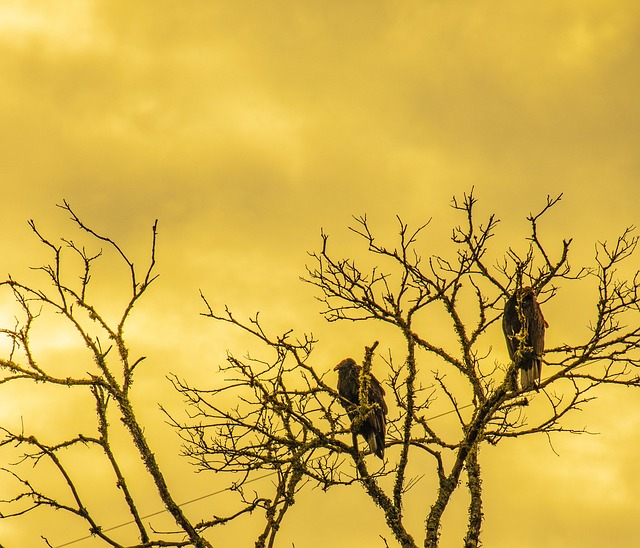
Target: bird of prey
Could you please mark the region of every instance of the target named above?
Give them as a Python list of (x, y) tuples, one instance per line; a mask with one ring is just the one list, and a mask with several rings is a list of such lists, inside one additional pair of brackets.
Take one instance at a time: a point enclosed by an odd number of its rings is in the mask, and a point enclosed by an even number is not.
[[(368, 403), (375, 404), (369, 414), (365, 417), (355, 433), (362, 435), (367, 442), (372, 453), (382, 459), (384, 458), (386, 426), (386, 416), (388, 409), (384, 399), (384, 390), (379, 381), (371, 374), (369, 378)], [(348, 415), (352, 422), (358, 417), (357, 407), (360, 403), (359, 398), (361, 368), (352, 358), (346, 358), (333, 369), (338, 371), (338, 392), (342, 398), (341, 402), (347, 411)]]
[(540, 381), (542, 366), (542, 355), (544, 351), (544, 342), (545, 328), (549, 326), (545, 320), (533, 289), (529, 286), (517, 289), (505, 304), (502, 324), (510, 357), (521, 371), (521, 389), (526, 390), (536, 388)]

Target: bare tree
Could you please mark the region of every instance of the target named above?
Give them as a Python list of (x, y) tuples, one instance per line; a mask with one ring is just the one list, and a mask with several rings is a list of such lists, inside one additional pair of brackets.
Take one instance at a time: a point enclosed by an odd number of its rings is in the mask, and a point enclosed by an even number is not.
[[(156, 546), (192, 546), (203, 548), (211, 546), (202, 534), (206, 529), (235, 517), (215, 518), (193, 522), (176, 501), (135, 412), (131, 397), (134, 376), (145, 357), (135, 357), (125, 335), (125, 327), (136, 305), (155, 279), (157, 222), (153, 225), (149, 259), (142, 272), (115, 241), (96, 232), (82, 221), (65, 201), (61, 207), (92, 244), (105, 246), (108, 253), (127, 268), (129, 292), (123, 302), (115, 322), (109, 322), (106, 315), (95, 305), (97, 292), (93, 291), (95, 265), (102, 257), (102, 250), (92, 253), (70, 239), (50, 240), (41, 233), (32, 220), (29, 224), (33, 232), (51, 255), (52, 261), (36, 270), (44, 274), (44, 283), (23, 283), (11, 277), (0, 286), (10, 291), (22, 314), (16, 325), (0, 329), (0, 333), (9, 340), (9, 355), (0, 359), (1, 383), (6, 390), (20, 382), (30, 382), (31, 397), (36, 398), (43, 386), (63, 386), (89, 395), (94, 407), (87, 410), (96, 417), (93, 431), (54, 441), (47, 441), (59, 433), (36, 436), (25, 431), (1, 427), (0, 447), (7, 449), (15, 445), (24, 452), (21, 461), (52, 470), (62, 481), (66, 492), (49, 492), (52, 481), (43, 482), (31, 476), (34, 472), (20, 467), (20, 463), (2, 468), (3, 472), (13, 477), (19, 488), (15, 496), (2, 501), (0, 518), (6, 519), (46, 508), (57, 510), (84, 521), (90, 533), (111, 546), (151, 547)], [(76, 447), (89, 448), (91, 456), (86, 461), (95, 467), (96, 459), (103, 458), (113, 475), (113, 487), (137, 529), (136, 540), (116, 540), (118, 534), (103, 526), (105, 516), (85, 501), (94, 487), (89, 483), (81, 484), (73, 464), (69, 464), (68, 453)], [(31, 339), (39, 322), (51, 314), (61, 318), (79, 335), (87, 353), (86, 374), (75, 374), (83, 368), (77, 364), (60, 364), (50, 359), (41, 361)], [(132, 451), (138, 454), (162, 504), (175, 521), (177, 529), (173, 534), (162, 534), (151, 530), (141, 515), (139, 504), (130, 487), (131, 474), (122, 463)], [(129, 437), (130, 448), (117, 447), (111, 442), (112, 421), (123, 424)], [(256, 499), (245, 504), (239, 514), (250, 511), (263, 502)], [(64, 397), (57, 403), (64, 408)], [(52, 544), (43, 536), (46, 546)]]
[[(211, 546), (203, 534), (212, 527), (250, 513), (262, 513), (265, 522), (255, 542), (258, 547), (274, 547), (280, 529), (300, 490), (308, 486), (327, 490), (337, 486), (363, 489), (381, 511), (391, 534), (401, 547), (437, 547), (443, 516), (456, 489), (465, 484), (470, 508), (464, 546), (479, 546), (483, 518), (481, 446), (533, 434), (584, 433), (570, 426), (569, 416), (596, 397), (598, 388), (607, 385), (638, 387), (640, 274), (621, 275), (636, 251), (637, 237), (628, 228), (612, 244), (598, 243), (593, 264), (574, 270), (569, 263), (571, 240), (560, 241), (555, 252), (539, 235), (539, 224), (561, 198), (549, 198), (540, 211), (528, 217), (530, 232), (522, 252), (512, 248), (494, 250), (490, 244), (499, 224), (494, 215), (478, 223), (473, 193), (453, 202), (453, 209), (464, 221), (453, 229), (448, 255), (431, 253), (423, 240), (428, 224), (411, 231), (399, 218), (398, 238), (390, 248), (380, 242), (366, 217), (356, 218), (351, 230), (363, 244), (374, 267), (366, 269), (353, 259), (336, 258), (324, 233), (320, 250), (311, 254), (305, 282), (316, 288), (324, 317), (331, 322), (357, 322), (365, 328), (376, 322), (389, 329), (363, 349), (360, 402), (350, 422), (335, 387), (336, 379), (324, 364), (314, 364), (315, 338), (291, 330), (273, 335), (257, 316), (242, 322), (227, 308), (217, 312), (202, 294), (206, 317), (234, 326), (253, 337), (257, 348), (240, 357), (230, 352), (224, 370), (227, 381), (210, 387), (194, 386), (177, 374), (170, 379), (187, 401), (191, 417), (183, 421), (169, 417), (184, 442), (184, 452), (199, 468), (228, 475), (229, 490), (239, 494), (239, 508), (227, 516), (193, 521), (176, 501), (132, 404), (132, 384), (144, 357), (135, 357), (124, 333), (127, 321), (155, 278), (156, 227), (154, 223), (149, 260), (141, 272), (117, 243), (84, 224), (66, 202), (61, 206), (91, 245), (100, 244), (128, 270), (128, 292), (114, 321), (97, 303), (94, 276), (103, 251), (90, 252), (70, 239), (51, 241), (30, 221), (31, 229), (53, 259), (38, 269), (46, 283), (21, 282), (11, 277), (0, 285), (11, 294), (20, 312), (16, 325), (0, 329), (8, 344), (7, 356), (0, 359), (4, 390), (27, 382), (35, 395), (42, 387), (65, 386), (89, 400), (95, 423), (90, 431), (60, 439), (2, 425), (1, 449), (16, 447), (23, 453), (22, 462), (2, 468), (20, 490), (2, 502), (1, 519), (50, 508), (85, 523), (89, 532), (110, 546)], [(586, 337), (545, 350), (545, 374), (533, 390), (523, 390), (517, 382), (519, 357), (529, 352), (525, 327), (513, 363), (498, 359), (492, 349), (507, 298), (526, 285), (532, 287), (543, 308), (575, 284), (593, 304)], [(136, 527), (136, 539), (124, 542), (106, 527), (68, 453), (81, 446), (103, 460), (113, 475), (114, 490)], [(357, 428), (376, 405), (364, 397), (372, 369), (380, 379), (384, 371), (389, 410), (385, 460), (380, 460), (358, 445)], [(89, 360), (84, 365), (42, 359), (34, 344), (39, 326), (52, 312), (78, 334)], [(124, 459), (132, 451), (138, 455), (161, 503), (177, 524), (172, 534), (155, 531), (146, 523)], [(409, 502), (424, 514), (424, 533), (409, 530), (403, 515)], [(54, 470), (65, 492), (59, 493), (21, 464)], [(420, 499), (406, 496), (425, 474), (436, 479), (437, 488)], [(113, 443), (114, 418), (128, 435), (129, 449)], [(435, 408), (456, 418), (454, 430), (433, 420)]]
[[(251, 333), (263, 350), (240, 357), (230, 352), (226, 366), (227, 382), (219, 387), (195, 387), (175, 376), (173, 382), (192, 407), (191, 421), (174, 423), (185, 442), (185, 452), (201, 469), (230, 474), (235, 489), (244, 494), (248, 482), (268, 473), (278, 481), (256, 488), (268, 502), (265, 506), (265, 527), (255, 546), (271, 546), (296, 493), (306, 485), (329, 489), (335, 485), (361, 486), (380, 509), (395, 540), (403, 547), (417, 547), (418, 531), (408, 532), (403, 515), (407, 493), (425, 473), (437, 478), (437, 490), (420, 501), (424, 516), (423, 546), (437, 547), (443, 514), (465, 474), (469, 500), (469, 521), (464, 546), (479, 546), (483, 518), (480, 458), (482, 444), (535, 434), (583, 433), (568, 426), (567, 417), (587, 404), (604, 384), (638, 387), (640, 275), (619, 279), (618, 272), (629, 263), (637, 247), (637, 238), (629, 228), (612, 244), (598, 243), (594, 264), (576, 269), (569, 265), (570, 240), (561, 241), (556, 251), (539, 237), (539, 223), (562, 197), (549, 198), (540, 211), (528, 217), (530, 232), (524, 254), (512, 248), (495, 251), (490, 246), (499, 222), (494, 215), (478, 223), (473, 193), (452, 202), (453, 209), (464, 221), (453, 229), (449, 255), (429, 254), (421, 240), (427, 225), (412, 230), (399, 219), (398, 240), (390, 248), (378, 241), (366, 217), (356, 218), (351, 230), (364, 243), (375, 267), (364, 269), (354, 260), (334, 257), (325, 233), (320, 251), (312, 253), (305, 281), (318, 289), (323, 314), (329, 322), (380, 322), (401, 335), (402, 347), (389, 343), (389, 354), (377, 354), (378, 340), (364, 350), (362, 374), (385, 369), (389, 408), (386, 461), (381, 463), (361, 451), (334, 389), (335, 378), (326, 374), (326, 364), (313, 364), (312, 353), (316, 341), (310, 335), (270, 334), (257, 316), (247, 321), (238, 320), (229, 309), (215, 312), (203, 295), (204, 315)], [(505, 300), (519, 288), (531, 286), (543, 307), (573, 284), (583, 284), (584, 295), (593, 305), (587, 338), (545, 350), (546, 373), (535, 390), (522, 390), (517, 383), (518, 361), (502, 364), (491, 350), (491, 334), (498, 333)], [(456, 431), (441, 428), (429, 418), (435, 405), (445, 402), (458, 422)], [(446, 323), (451, 336), (441, 340), (429, 328), (432, 317)], [(362, 418), (372, 409), (366, 400), (358, 408)], [(523, 342), (519, 352), (532, 352)]]

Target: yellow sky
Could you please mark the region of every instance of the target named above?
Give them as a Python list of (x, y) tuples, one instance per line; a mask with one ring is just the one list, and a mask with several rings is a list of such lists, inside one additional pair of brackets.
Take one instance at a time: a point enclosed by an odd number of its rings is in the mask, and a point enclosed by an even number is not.
[[(329, 2), (95, 1), (0, 0), (0, 181), (4, 205), (0, 216), (2, 273), (20, 274), (44, 259), (25, 223), (31, 217), (52, 237), (70, 228), (55, 204), (66, 198), (82, 217), (123, 244), (141, 262), (145, 259), (153, 219), (159, 218), (159, 279), (132, 325), (132, 338), (150, 361), (137, 388), (145, 420), (162, 457), (169, 463), (179, 448), (155, 406), (160, 397), (179, 405), (163, 376), (170, 370), (203, 383), (212, 378), (227, 349), (241, 342), (200, 317), (199, 288), (216, 307), (226, 303), (245, 316), (259, 309), (269, 325), (315, 331), (319, 335), (318, 368), (330, 368), (346, 355), (360, 356), (370, 336), (355, 327), (323, 324), (311, 289), (297, 282), (324, 226), (340, 249), (358, 249), (346, 228), (352, 216), (366, 213), (383, 235), (392, 239), (396, 214), (415, 226), (433, 217), (432, 246), (442, 250), (455, 223), (448, 202), (474, 186), (483, 214), (495, 211), (502, 220), (501, 243), (526, 234), (525, 215), (543, 205), (547, 194), (565, 194), (544, 231), (550, 242), (575, 237), (576, 264), (589, 259), (595, 240), (611, 238), (638, 220), (640, 120), (640, 4), (629, 0)], [(485, 546), (636, 546), (639, 486), (635, 466), (638, 449), (638, 394), (608, 392), (583, 417), (601, 437), (558, 438), (554, 455), (545, 440), (529, 440), (484, 451)], [(344, 516), (344, 507), (379, 518), (364, 500), (336, 493), (303, 495), (282, 531), (281, 546), (334, 546), (339, 533), (347, 546), (377, 546), (384, 528), (355, 532)], [(13, 420), (20, 411), (36, 428), (75, 424), (71, 404), (53, 419), (27, 394), (6, 394), (1, 410)], [(32, 520), (26, 519), (0, 524), (0, 544), (36, 547)], [(448, 513), (442, 546), (459, 546), (466, 514), (463, 496)], [(175, 463), (183, 476), (171, 478), (183, 501), (211, 491), (204, 476), (188, 480), (189, 467)], [(42, 351), (50, 357), (66, 351), (64, 333), (53, 330), (43, 338)], [(85, 532), (46, 521), (56, 543)], [(418, 538), (426, 501), (412, 522)], [(312, 539), (305, 535), (310, 520), (321, 523)], [(105, 281), (104, 301), (111, 300), (112, 280)], [(552, 320), (549, 336), (562, 340)], [(218, 538), (241, 534), (229, 527)], [(621, 420), (619, 407), (632, 414)]]

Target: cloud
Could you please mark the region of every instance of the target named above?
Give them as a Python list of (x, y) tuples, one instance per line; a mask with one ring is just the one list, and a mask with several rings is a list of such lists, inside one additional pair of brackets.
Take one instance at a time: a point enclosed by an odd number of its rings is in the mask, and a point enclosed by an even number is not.
[[(79, 237), (53, 205), (65, 197), (97, 231), (116, 238), (141, 268), (148, 259), (150, 226), (159, 217), (158, 264), (160, 276), (131, 328), (132, 341), (148, 352), (151, 361), (205, 378), (228, 348), (241, 353), (240, 341), (202, 322), (197, 291), (201, 287), (215, 305), (228, 304), (247, 315), (259, 310), (277, 326), (318, 328), (320, 363), (333, 363), (332, 356), (360, 351), (372, 333), (321, 323), (309, 288), (298, 282), (309, 249), (318, 249), (320, 226), (331, 235), (330, 244), (347, 255), (366, 253), (346, 227), (353, 215), (367, 214), (380, 237), (391, 243), (397, 230), (396, 213), (415, 227), (433, 218), (419, 243), (425, 256), (448, 248), (451, 227), (460, 222), (449, 207), (450, 198), (475, 187), (481, 216), (496, 212), (503, 221), (492, 244), (499, 251), (526, 237), (526, 215), (544, 206), (546, 194), (566, 194), (540, 231), (548, 243), (574, 236), (576, 266), (592, 254), (595, 239), (610, 238), (637, 218), (639, 164), (638, 159), (638, 4), (627, 0), (506, 3), (500, 0), (457, 2), (177, 2), (72, 1), (61, 10), (58, 2), (4, 2), (0, 8), (0, 66), (4, 72), (0, 99), (3, 208), (0, 248), (7, 270), (22, 272), (45, 259), (24, 221), (33, 217), (46, 234)], [(576, 442), (575, 459), (588, 452), (592, 463), (577, 467), (572, 459), (540, 461), (560, 474), (545, 473), (545, 486), (585, 482), (593, 468), (593, 488), (580, 506), (589, 517), (603, 511), (597, 494), (618, 488), (630, 474), (626, 456), (616, 465), (615, 454)], [(565, 292), (544, 310), (550, 322), (549, 339), (561, 343), (584, 326), (571, 326), (568, 311), (585, 318), (581, 295)], [(518, 539), (535, 546), (541, 518), (553, 520), (558, 508), (532, 479), (534, 526)], [(503, 461), (488, 450), (491, 463), (502, 462), (512, 481), (547, 448), (535, 447), (530, 454), (507, 451)], [(518, 495), (496, 472), (492, 508), (514, 510)], [(118, 294), (110, 279), (124, 271), (109, 262), (101, 272), (102, 301), (115, 301)], [(548, 533), (563, 539), (578, 528), (556, 518)], [(488, 540), (498, 542), (505, 525), (499, 518), (486, 521)], [(57, 337), (42, 346), (50, 350), (66, 341)], [(149, 381), (161, 393), (162, 374)], [(578, 503), (567, 488), (567, 506)], [(610, 511), (604, 524), (619, 523)], [(169, 352), (174, 339), (181, 348)]]

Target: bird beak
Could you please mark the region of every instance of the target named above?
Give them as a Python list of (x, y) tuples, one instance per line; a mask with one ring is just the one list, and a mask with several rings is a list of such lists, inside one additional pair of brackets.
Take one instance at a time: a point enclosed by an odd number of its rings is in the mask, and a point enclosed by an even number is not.
[(334, 367), (333, 370), (335, 371), (339, 369), (341, 365), (341, 363), (340, 363)]

